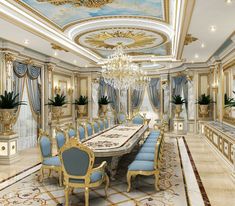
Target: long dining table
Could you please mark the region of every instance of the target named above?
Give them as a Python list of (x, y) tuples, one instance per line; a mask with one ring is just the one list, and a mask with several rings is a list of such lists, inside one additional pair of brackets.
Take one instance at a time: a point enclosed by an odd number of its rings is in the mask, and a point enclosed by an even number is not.
[(123, 124), (119, 125), (115, 125), (112, 127), (101, 132), (95, 134), (83, 141), (85, 145), (92, 149), (95, 155), (96, 159), (107, 160), (108, 164), (108, 170), (112, 180), (116, 174), (119, 161), (122, 156), (130, 153), (133, 149), (140, 141), (144, 136), (145, 132), (149, 129), (148, 125)]

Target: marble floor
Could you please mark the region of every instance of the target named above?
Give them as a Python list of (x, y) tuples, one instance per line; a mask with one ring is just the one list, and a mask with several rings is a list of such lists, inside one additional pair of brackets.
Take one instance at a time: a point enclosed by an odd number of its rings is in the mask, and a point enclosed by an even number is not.
[[(101, 206), (110, 205), (114, 206), (118, 205), (132, 206), (130, 205), (157, 206), (188, 206), (187, 194), (182, 169), (182, 163), (180, 157), (176, 138), (169, 138), (164, 149), (164, 157), (160, 175), (160, 192), (156, 192), (154, 188), (154, 181), (152, 177), (137, 177), (135, 181), (133, 181), (133, 186), (130, 193), (125, 192), (127, 188), (126, 179), (126, 173), (127, 165), (131, 162), (134, 157), (134, 155), (122, 158), (121, 161), (121, 165), (115, 181), (112, 181), (109, 189), (107, 198), (104, 197), (104, 191), (102, 187), (92, 190), (90, 196), (90, 205)], [(0, 192), (0, 205), (4, 206), (40, 205), (61, 206), (64, 202), (64, 198), (63, 187), (59, 187), (57, 182), (56, 173), (54, 177), (45, 179), (43, 183), (39, 183), (37, 179), (38, 172), (36, 172), (8, 187)], [(84, 190), (75, 190), (75, 194), (72, 195), (70, 204), (71, 206), (80, 205), (84, 205)]]
[(224, 161), (217, 155), (203, 137), (201, 137), (194, 135), (189, 135), (185, 138), (188, 145), (194, 161), (205, 189), (210, 202), (212, 206), (231, 206), (235, 205), (235, 182), (231, 176), (231, 170), (226, 166)]

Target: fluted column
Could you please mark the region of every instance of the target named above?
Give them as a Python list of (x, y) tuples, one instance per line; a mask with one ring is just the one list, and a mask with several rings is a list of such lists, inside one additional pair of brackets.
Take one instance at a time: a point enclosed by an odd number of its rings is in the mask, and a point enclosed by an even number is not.
[(15, 58), (14, 57), (12, 54), (7, 53), (6, 55), (5, 53), (5, 69), (6, 67), (5, 76), (5, 90), (8, 90), (6, 91), (11, 92), (13, 89), (13, 81), (14, 83), (13, 74), (13, 62)]

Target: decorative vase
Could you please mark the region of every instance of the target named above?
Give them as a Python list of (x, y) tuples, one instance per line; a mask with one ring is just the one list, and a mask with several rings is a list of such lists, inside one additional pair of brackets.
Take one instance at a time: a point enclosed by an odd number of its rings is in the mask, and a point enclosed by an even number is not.
[(83, 116), (85, 112), (85, 106), (87, 105), (77, 105), (77, 109), (80, 116), (80, 117), (84, 117)]
[(103, 113), (105, 117), (108, 109), (108, 105), (107, 104), (105, 105), (102, 104), (101, 107), (102, 113), (103, 111)]
[(226, 107), (224, 110), (225, 113), (224, 113), (226, 117), (229, 117), (231, 113), (231, 107)]
[(199, 112), (202, 116), (204, 119), (207, 115), (208, 117), (209, 111), (209, 105), (199, 105)]
[(56, 118), (56, 123), (59, 124), (59, 120), (60, 120), (64, 112), (63, 111), (63, 107), (61, 106), (53, 106), (52, 109), (52, 115), (55, 120)]
[(180, 113), (182, 112), (182, 104), (176, 104), (175, 107), (175, 117), (178, 118), (180, 117)]
[(12, 129), (12, 125), (13, 125), (16, 119), (16, 109), (0, 109), (0, 122), (2, 126), (2, 130), (1, 134), (6, 135), (10, 135), (15, 134)]

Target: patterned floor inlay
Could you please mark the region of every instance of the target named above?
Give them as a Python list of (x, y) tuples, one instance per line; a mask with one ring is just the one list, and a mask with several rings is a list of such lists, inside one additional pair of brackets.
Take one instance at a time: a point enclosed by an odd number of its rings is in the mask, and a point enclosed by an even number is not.
[[(152, 177), (136, 177), (135, 181), (133, 181), (132, 188), (130, 193), (126, 193), (127, 186), (125, 173), (126, 175), (127, 166), (132, 159), (130, 155), (123, 158), (120, 161), (119, 169), (116, 180), (111, 182), (108, 192), (108, 197), (104, 198), (104, 192), (103, 187), (90, 190), (90, 206), (101, 206), (110, 205), (117, 206), (130, 206), (134, 205), (147, 206), (187, 206), (186, 192), (183, 178), (179, 153), (177, 146), (177, 142), (175, 138), (169, 138), (165, 144), (164, 153), (164, 159), (161, 167), (160, 180), (160, 191), (156, 192), (154, 188), (154, 181)], [(64, 202), (64, 192), (63, 187), (58, 187), (57, 178), (53, 177), (45, 179), (43, 183), (39, 183), (37, 180), (37, 173), (35, 173), (5, 189), (0, 192), (0, 206), (21, 206), (28, 205), (39, 206), (43, 205), (56, 206), (61, 206)], [(84, 190), (80, 189), (76, 189), (73, 195), (70, 196), (70, 206), (80, 206), (84, 205)]]

